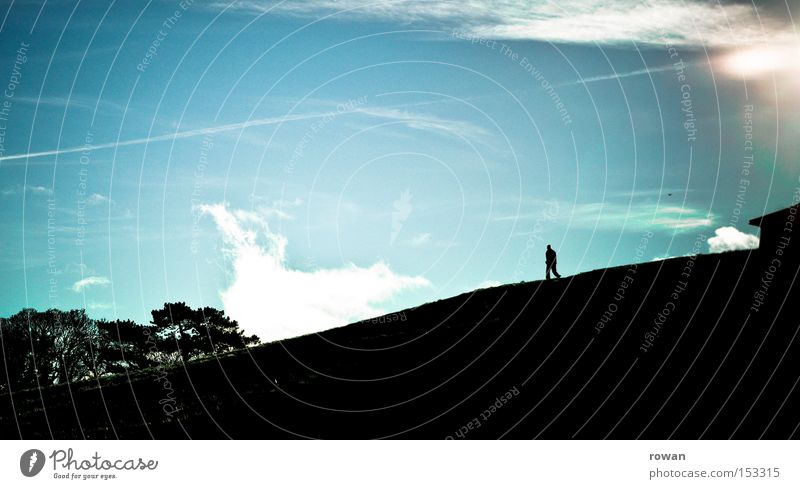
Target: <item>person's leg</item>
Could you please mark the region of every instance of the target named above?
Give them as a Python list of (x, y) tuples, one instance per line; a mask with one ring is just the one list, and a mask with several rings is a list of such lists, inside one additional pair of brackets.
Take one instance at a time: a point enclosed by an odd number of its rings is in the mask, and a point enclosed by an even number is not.
[(560, 278), (561, 276), (557, 271), (557, 263), (553, 263), (551, 269), (552, 267), (552, 271), (556, 278)]
[(551, 264), (547, 263), (546, 264), (546, 280), (550, 280), (550, 278)]

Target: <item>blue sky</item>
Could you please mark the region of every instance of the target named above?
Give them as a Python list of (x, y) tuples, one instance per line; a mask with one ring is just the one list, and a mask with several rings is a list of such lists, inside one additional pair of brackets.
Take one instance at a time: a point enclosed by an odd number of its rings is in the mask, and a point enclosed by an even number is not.
[(5, 2), (0, 10), (4, 125), (0, 162), (2, 316), (26, 307), (85, 307), (93, 317), (148, 319), (150, 309), (174, 300), (223, 307), (247, 329), (269, 340), (309, 332), (489, 285), (544, 278), (544, 245), (558, 249), (560, 273), (567, 274), (633, 262), (643, 234), (653, 233), (642, 260), (689, 254), (698, 237), (713, 238), (704, 252), (755, 246), (748, 219), (788, 205), (798, 185), (799, 75), (797, 33), (784, 6), (667, 1), (654, 4), (594, 1), (536, 2), (321, 1), (153, 2)]

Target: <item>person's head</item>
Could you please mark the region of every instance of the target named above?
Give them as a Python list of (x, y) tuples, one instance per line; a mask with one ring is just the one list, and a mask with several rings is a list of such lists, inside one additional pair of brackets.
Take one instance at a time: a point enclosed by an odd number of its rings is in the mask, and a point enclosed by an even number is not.
[(550, 248), (551, 250), (551, 246), (549, 243), (547, 246), (548, 251)]

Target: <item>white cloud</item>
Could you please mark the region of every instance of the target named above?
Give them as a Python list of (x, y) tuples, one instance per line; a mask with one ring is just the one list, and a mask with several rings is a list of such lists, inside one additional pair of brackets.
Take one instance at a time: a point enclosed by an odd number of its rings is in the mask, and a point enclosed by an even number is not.
[(86, 200), (86, 205), (97, 205), (110, 202), (112, 201), (106, 196), (96, 193), (92, 193)]
[[(712, 226), (716, 217), (713, 213), (693, 207), (672, 205), (660, 206), (653, 202), (623, 203), (616, 201), (575, 203), (538, 199), (532, 199), (525, 202), (525, 208), (541, 210), (512, 214), (491, 215), (491, 219), (498, 222), (517, 221), (532, 221), (540, 224), (554, 221), (557, 216), (561, 225), (574, 229), (619, 232), (635, 232), (648, 231), (657, 232), (662, 231), (682, 233)], [(549, 214), (552, 210), (543, 213), (542, 209), (555, 209), (557, 215)], [(528, 236), (528, 233), (522, 233), (518, 236)]]
[[(305, 203), (301, 198), (296, 198), (293, 200), (289, 200), (283, 199), (279, 200), (275, 200), (269, 205), (258, 206), (259, 213), (265, 218), (277, 218), (283, 220), (292, 220), (296, 217), (291, 211), (300, 207)], [(259, 200), (257, 196), (255, 200)]]
[(35, 186), (29, 185), (25, 187), (26, 191), (38, 195), (42, 195), (49, 194), (51, 193), (51, 189), (43, 186)]
[(430, 243), (432, 237), (430, 233), (419, 233), (408, 240), (408, 245), (414, 247), (418, 247)]
[(654, 225), (659, 227), (677, 230), (688, 230), (710, 226), (713, 224), (713, 219), (706, 217), (675, 217), (668, 216), (664, 217), (660, 217), (652, 221)]
[(258, 334), (263, 341), (272, 341), (320, 331), (382, 314), (381, 304), (403, 291), (431, 285), (425, 278), (418, 276), (403, 276), (392, 271), (386, 263), (379, 262), (365, 268), (351, 264), (338, 268), (304, 271), (292, 269), (287, 265), (286, 255), (287, 239), (282, 235), (270, 232), (264, 217), (260, 213), (232, 210), (220, 204), (198, 206), (197, 210), (212, 217), (223, 238), (226, 257), (230, 261), (232, 280), (230, 285), (220, 293), (225, 311), (250, 333)]
[(496, 280), (486, 280), (482, 282), (481, 283), (477, 288), (482, 289), (496, 287), (503, 285), (502, 283)]
[(51, 188), (43, 186), (32, 185), (18, 186), (13, 187), (9, 187), (4, 189), (0, 192), (3, 196), (7, 196), (16, 195), (23, 192), (30, 194), (37, 195), (47, 195), (51, 194), (52, 190)]
[(393, 203), (392, 222), (392, 228), (390, 238), (390, 244), (393, 244), (399, 235), (406, 221), (413, 210), (412, 200), (413, 196), (410, 191), (411, 190), (405, 189)]
[[(301, 0), (243, 0), (235, 4), (235, 8), (261, 13), (267, 10), (295, 16), (314, 17), (339, 13), (332, 18), (344, 20), (360, 19), (385, 21), (443, 28), (458, 28), (469, 35), (501, 39), (541, 40), (554, 42), (616, 44), (632, 42), (643, 44), (663, 44), (664, 37), (674, 45), (718, 47), (729, 47), (757, 42), (797, 42), (792, 26), (777, 14), (770, 16), (769, 11), (761, 10), (757, 14), (752, 5), (691, 0), (660, 0), (656, 2), (642, 2), (638, 0), (563, 0), (556, 2), (545, 0), (514, 1), (482, 0), (448, 1), (436, 0), (319, 0), (312, 2)], [(215, 2), (215, 8), (225, 8), (229, 2)]]
[(604, 203), (593, 203), (575, 204), (571, 213), (568, 204), (563, 205), (566, 210), (562, 213), (566, 220), (572, 219), (570, 225), (577, 228), (610, 231), (621, 231), (624, 225), (625, 231), (656, 231), (663, 230), (679, 232), (685, 232), (713, 225), (714, 216), (706, 211), (685, 206), (681, 207), (675, 206), (658, 207), (654, 204), (623, 204), (611, 202)]
[(110, 280), (106, 277), (100, 276), (90, 276), (77, 281), (72, 285), (72, 290), (76, 292), (82, 292), (85, 288), (98, 285), (103, 286), (110, 284)]
[(759, 237), (742, 232), (733, 227), (726, 226), (715, 229), (715, 236), (707, 240), (710, 252), (717, 253), (736, 250), (755, 249), (759, 247)]
[(693, 209), (687, 207), (673, 206), (668, 206), (664, 207), (661, 207), (660, 210), (663, 214), (664, 213), (683, 215), (690, 215), (696, 213), (697, 211)]

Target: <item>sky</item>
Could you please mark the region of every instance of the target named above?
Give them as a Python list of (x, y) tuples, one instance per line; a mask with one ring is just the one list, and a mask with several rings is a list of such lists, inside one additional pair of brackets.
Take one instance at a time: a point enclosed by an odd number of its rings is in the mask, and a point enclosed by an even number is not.
[(514, 2), (401, 0), (243, 1), (17, 1), (0, 3), (0, 99), (0, 270), (0, 315), (8, 316), (24, 308), (84, 308), (95, 318), (128, 318), (147, 323), (151, 310), (173, 300), (222, 308), (248, 331), (268, 341), (314, 332), (487, 286), (544, 278), (545, 245), (555, 247), (562, 276), (623, 264), (688, 255), (699, 241), (705, 253), (758, 247), (758, 232), (747, 220), (790, 205), (800, 186), (800, 35), (793, 21), (800, 16), (798, 4), (775, 2), (632, 1), (584, 0)]

